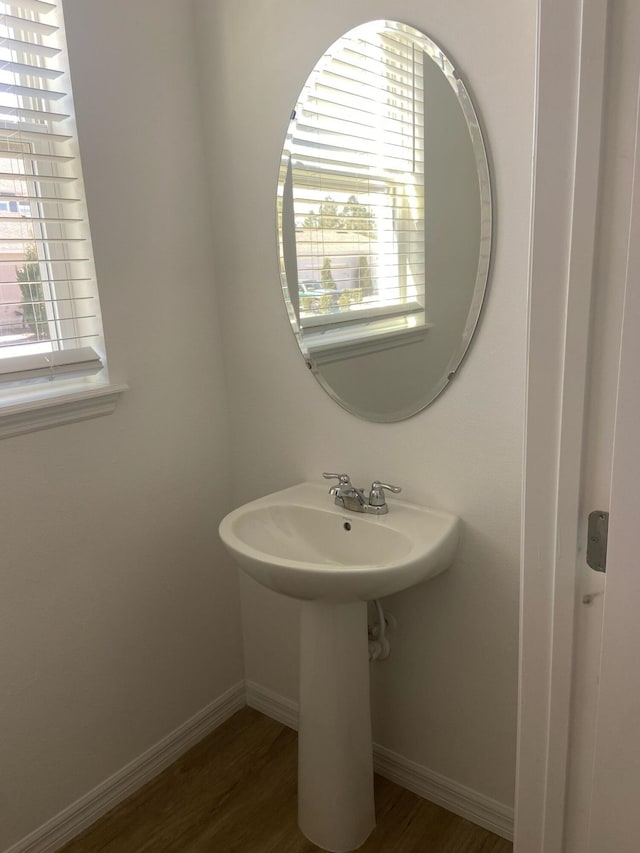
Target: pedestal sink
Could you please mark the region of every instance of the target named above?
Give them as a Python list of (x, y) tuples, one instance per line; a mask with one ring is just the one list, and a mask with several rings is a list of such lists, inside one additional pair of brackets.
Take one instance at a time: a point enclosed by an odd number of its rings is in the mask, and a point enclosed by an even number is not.
[(375, 826), (366, 602), (395, 593), (433, 577), (449, 567), (457, 547), (459, 518), (398, 500), (390, 502), (388, 515), (374, 516), (351, 512), (334, 505), (323, 484), (303, 483), (246, 504), (225, 517), (219, 527), (220, 537), (241, 568), (258, 582), (276, 592), (301, 600), (298, 790), (298, 815), (300, 828), (313, 843), (333, 853), (346, 853), (361, 845)]

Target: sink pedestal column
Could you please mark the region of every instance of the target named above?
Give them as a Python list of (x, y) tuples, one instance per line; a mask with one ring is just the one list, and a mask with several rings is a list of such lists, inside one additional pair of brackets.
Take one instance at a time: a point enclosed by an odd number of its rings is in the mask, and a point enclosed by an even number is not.
[(367, 605), (363, 602), (341, 604), (316, 601), (304, 601), (301, 612), (299, 753), (298, 760), (298, 817), (300, 827), (309, 840), (323, 849), (337, 853), (355, 850), (363, 843), (375, 826), (367, 622)]

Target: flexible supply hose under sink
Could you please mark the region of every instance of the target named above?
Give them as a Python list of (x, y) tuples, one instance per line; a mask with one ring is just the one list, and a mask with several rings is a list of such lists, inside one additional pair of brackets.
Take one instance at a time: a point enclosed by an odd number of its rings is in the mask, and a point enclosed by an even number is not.
[(386, 621), (381, 602), (377, 599), (373, 602), (376, 609), (377, 623), (369, 629), (369, 641), (368, 645), (370, 662), (387, 659), (390, 654), (390, 646), (385, 634), (386, 628)]

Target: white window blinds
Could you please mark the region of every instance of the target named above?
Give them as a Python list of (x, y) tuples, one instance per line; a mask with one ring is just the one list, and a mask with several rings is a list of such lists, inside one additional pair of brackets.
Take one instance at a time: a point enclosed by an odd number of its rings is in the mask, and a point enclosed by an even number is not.
[(102, 368), (103, 345), (91, 246), (77, 145), (61, 0), (18, 0), (0, 3), (0, 382), (23, 381), (34, 377), (94, 373)]
[(400, 33), (382, 32), (366, 24), (339, 41), (312, 73), (295, 109), (291, 164), (301, 325), (308, 326), (364, 321), (372, 317), (418, 315), (424, 324), (425, 281), (424, 234), (424, 164), (423, 53)]

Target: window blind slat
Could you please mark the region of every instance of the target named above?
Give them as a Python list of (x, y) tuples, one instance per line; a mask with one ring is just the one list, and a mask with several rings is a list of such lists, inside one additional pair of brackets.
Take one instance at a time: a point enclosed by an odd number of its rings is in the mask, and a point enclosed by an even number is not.
[[(423, 268), (424, 264), (420, 259), (421, 255), (418, 251), (414, 253), (404, 253), (403, 258), (404, 260), (402, 263), (388, 263), (385, 267), (388, 273), (391, 270), (400, 270), (405, 268), (404, 262), (409, 262), (419, 268)], [(322, 265), (315, 267), (310, 265), (305, 267), (305, 272), (321, 272), (323, 268)], [(341, 268), (339, 267), (340, 257), (335, 257), (335, 266), (332, 265), (332, 271), (334, 272)], [(345, 263), (344, 269), (351, 265)], [(303, 256), (308, 260), (311, 256)]]
[[(92, 296), (74, 296), (65, 298), (59, 297), (56, 299), (38, 299), (36, 304), (40, 304), (47, 305), (45, 304), (55, 305), (72, 302), (75, 303), (84, 301), (87, 302), (95, 298)], [(11, 302), (2, 302), (4, 306), (16, 307), (24, 304), (22, 300), (21, 301)]]
[(25, 124), (12, 123), (8, 127), (7, 123), (2, 124), (2, 120), (0, 117), (0, 140), (4, 141), (17, 142), (27, 141), (42, 144), (63, 143), (72, 140), (71, 135), (50, 133), (43, 125), (43, 130), (28, 129), (38, 127)]
[[(83, 222), (83, 219), (76, 218), (50, 217), (30, 217), (23, 220), (18, 220), (19, 224), (29, 228), (33, 223), (38, 227), (45, 224), (58, 224), (75, 225)], [(15, 216), (4, 216), (0, 215), (0, 223), (10, 223), (15, 224), (17, 221)]]
[[(66, 278), (60, 277), (55, 279), (55, 280), (48, 277), (44, 277), (40, 280), (36, 280), (34, 283), (40, 283), (47, 286), (58, 284), (70, 285), (73, 286), (82, 284), (87, 285), (93, 280), (89, 278)], [(6, 282), (0, 281), (0, 289), (4, 287), (15, 287), (15, 282)], [(95, 296), (90, 297), (95, 299)]]
[[(94, 313), (90, 314), (70, 313), (67, 315), (58, 311), (56, 318), (58, 322), (88, 320), (94, 319), (97, 315)], [(14, 328), (15, 324), (15, 320), (11, 321), (0, 322), (0, 336), (3, 334), (2, 329)], [(53, 303), (50, 301), (49, 303), (39, 300), (35, 300), (29, 303), (32, 306), (45, 306)], [(61, 301), (56, 301), (55, 304), (59, 305)], [(75, 300), (73, 300), (72, 305), (75, 305)], [(0, 360), (0, 366), (4, 361)]]
[[(398, 109), (383, 113), (368, 109), (366, 104), (362, 99), (352, 98), (350, 102), (341, 101), (338, 92), (335, 98), (323, 99), (316, 99), (313, 111), (304, 111), (299, 118), (300, 126), (309, 130), (336, 131), (343, 123), (368, 129), (370, 134), (381, 131), (410, 138), (416, 135), (421, 135), (423, 121), (419, 115), (406, 113)], [(419, 122), (415, 128), (411, 127), (417, 118)]]
[[(67, 342), (92, 339), (98, 337), (97, 332), (71, 336), (56, 336), (49, 339), (45, 342), (57, 345), (66, 343)], [(11, 341), (11, 342), (3, 344), (3, 348), (10, 350), (13, 347), (23, 347), (24, 343), (17, 341)], [(9, 368), (13, 374), (14, 369), (13, 365), (7, 364), (7, 362), (0, 358), (0, 363), (5, 369)]]
[[(73, 341), (94, 339), (98, 336), (97, 333), (89, 333), (91, 334), (86, 334), (64, 337), (53, 337), (45, 342), (57, 345)], [(23, 347), (24, 343), (17, 341), (8, 342), (3, 344), (3, 348), (10, 350), (13, 347)], [(15, 371), (15, 367), (0, 357), (0, 364), (6, 370), (10, 369), (12, 376)], [(14, 381), (13, 380), (4, 380), (7, 381)]]
[(344, 50), (359, 52), (365, 55), (385, 55), (389, 62), (406, 60), (412, 51), (412, 42), (403, 35), (398, 35), (388, 32), (381, 32), (376, 28), (374, 42), (367, 34), (357, 38), (352, 38), (345, 41)]
[(401, 80), (385, 80), (386, 92), (383, 100), (380, 96), (380, 76), (370, 73), (364, 73), (360, 75), (344, 73), (343, 67), (335, 65), (324, 73), (322, 79), (322, 87), (318, 86), (318, 91), (328, 88), (344, 94), (350, 94), (354, 92), (354, 84), (357, 85), (358, 96), (377, 104), (389, 104), (390, 100), (403, 101), (400, 105), (409, 111), (416, 86), (414, 80), (405, 82)]
[(65, 258), (63, 259), (49, 258), (45, 260), (38, 259), (23, 261), (16, 261), (15, 258), (8, 259), (0, 257), (0, 265), (5, 266), (17, 266), (27, 264), (61, 265), (81, 263), (88, 263), (90, 259), (88, 258)]
[(373, 159), (378, 169), (381, 152), (384, 151), (385, 167), (391, 169), (412, 169), (415, 152), (419, 148), (409, 140), (404, 144), (388, 138), (384, 133), (375, 138), (367, 138), (351, 133), (339, 134), (328, 132), (318, 136), (318, 141), (312, 136), (302, 131), (297, 154), (305, 153), (306, 163), (317, 157), (319, 161), (332, 159), (332, 152), (339, 152), (342, 156), (338, 162), (360, 165)]
[(327, 112), (338, 111), (337, 118), (348, 118), (351, 111), (355, 112), (360, 116), (359, 121), (368, 124), (372, 122), (378, 124), (394, 120), (403, 123), (412, 124), (415, 113), (419, 115), (421, 111), (410, 110), (405, 103), (400, 102), (392, 104), (377, 101), (366, 94), (357, 94), (353, 92), (348, 92), (327, 83), (318, 88), (313, 102), (306, 102), (305, 111), (310, 115), (317, 116)]
[(330, 182), (324, 176), (335, 176), (336, 178), (342, 174), (347, 179), (351, 175), (357, 178), (365, 179), (369, 176), (378, 176), (382, 181), (386, 175), (393, 182), (402, 185), (402, 178), (406, 179), (410, 174), (416, 177), (422, 174), (422, 168), (413, 168), (412, 163), (407, 159), (393, 161), (389, 158), (384, 172), (379, 166), (379, 160), (374, 153), (367, 155), (363, 155), (360, 162), (356, 164), (348, 161), (340, 161), (329, 155), (325, 158), (321, 157), (322, 152), (314, 150), (313, 155), (308, 157), (307, 162), (311, 161), (318, 177), (317, 187), (329, 186)]
[(18, 97), (35, 98), (48, 101), (54, 101), (59, 100), (65, 97), (65, 93), (41, 88), (17, 85), (10, 83), (0, 82), (0, 92)]
[[(302, 247), (300, 252), (298, 252), (298, 260), (310, 260), (319, 256), (323, 252), (325, 248), (333, 242), (339, 245), (340, 250), (345, 254), (378, 255), (377, 241), (371, 241), (371, 246), (365, 245), (355, 242), (351, 244), (345, 241), (339, 240), (332, 240), (330, 236), (328, 241), (318, 241), (314, 247), (313, 240), (313, 235), (306, 243), (304, 239), (301, 240)], [(407, 230), (399, 233), (400, 238), (409, 241), (415, 232)], [(341, 231), (337, 233), (344, 236), (350, 232)], [(410, 252), (405, 252), (402, 257), (409, 257)], [(340, 261), (339, 255), (336, 262)]]
[(77, 181), (77, 177), (73, 176), (61, 176), (38, 174), (31, 174), (8, 172), (0, 172), (0, 182), (24, 182), (41, 184), (42, 183), (69, 184)]
[(22, 54), (30, 55), (47, 58), (57, 57), (61, 52), (62, 49), (42, 44), (6, 37), (0, 36), (0, 49), (7, 49)]
[(68, 114), (55, 113), (44, 110), (24, 108), (5, 104), (0, 104), (0, 116), (12, 116), (30, 118), (48, 122), (62, 122), (69, 118)]
[(358, 146), (366, 146), (367, 150), (374, 150), (378, 152), (388, 149), (392, 152), (396, 152), (405, 159), (413, 159), (414, 150), (418, 148), (422, 150), (424, 146), (422, 133), (410, 136), (405, 132), (396, 132), (394, 128), (375, 128), (350, 121), (345, 119), (340, 130), (316, 128), (312, 125), (301, 123), (298, 139), (297, 151), (302, 150), (304, 146), (326, 149), (344, 149), (344, 153), (350, 152), (349, 159), (356, 162), (361, 150)]
[[(409, 172), (415, 175), (421, 175), (423, 170), (420, 161), (414, 165), (408, 159), (392, 162), (391, 158), (385, 161), (385, 169), (380, 168), (380, 161), (383, 157), (383, 153), (377, 157), (371, 154), (367, 160), (363, 155), (359, 163), (352, 160), (341, 160), (328, 152), (326, 157), (321, 156), (321, 152), (316, 148), (311, 156), (306, 157), (305, 171), (310, 172), (312, 166), (318, 176), (319, 186), (323, 186), (324, 175), (335, 173), (336, 177), (342, 172), (346, 176), (350, 175), (357, 179), (363, 179), (377, 175), (381, 182), (386, 176), (391, 181), (396, 181), (400, 184), (406, 184), (406, 177)], [(347, 157), (348, 152), (344, 152)]]
[(66, 156), (44, 152), (40, 153), (31, 152), (27, 153), (19, 153), (4, 149), (0, 145), (0, 161), (9, 159), (13, 161), (20, 162), (24, 161), (29, 162), (33, 161), (44, 162), (59, 163), (64, 164), (73, 162), (75, 158), (72, 156)]
[[(45, 124), (37, 124), (26, 121), (17, 122), (5, 117), (0, 116), (0, 141), (9, 140), (11, 143), (25, 141), (40, 143), (50, 146), (52, 144), (64, 143), (74, 138), (69, 134), (63, 134), (51, 131)], [(50, 147), (46, 150), (52, 150)]]
[(24, 195), (10, 194), (0, 188), (0, 200), (5, 201), (32, 202), (40, 204), (60, 204), (64, 205), (69, 204), (76, 204), (81, 202), (81, 199), (77, 198), (55, 197), (48, 197), (33, 195)]
[(44, 0), (12, 0), (12, 2), (7, 2), (3, 4), (6, 7), (16, 8), (16, 7), (46, 15), (56, 10), (55, 4)]
[(407, 84), (413, 85), (412, 77), (414, 72), (411, 56), (396, 63), (384, 55), (373, 57), (362, 52), (346, 48), (341, 54), (333, 59), (332, 65), (336, 68), (357, 74), (368, 75), (375, 74), (388, 77), (390, 81), (395, 81), (398, 76), (404, 79)]
[(36, 65), (12, 61), (4, 61), (0, 59), (0, 73), (4, 72), (16, 75), (24, 75), (35, 78), (53, 80), (62, 76), (64, 72), (62, 70)]
[(406, 173), (396, 175), (392, 172), (383, 172), (356, 174), (352, 171), (343, 174), (338, 168), (332, 171), (330, 162), (326, 171), (322, 171), (323, 163), (313, 163), (311, 167), (303, 166), (296, 162), (294, 166), (296, 178), (296, 189), (293, 198), (317, 203), (319, 199), (317, 193), (324, 191), (348, 191), (356, 195), (363, 192), (376, 193), (376, 194), (398, 190), (406, 186)]
[(0, 27), (5, 27), (9, 29), (35, 35), (48, 36), (55, 34), (59, 29), (57, 26), (29, 18), (4, 13), (0, 10)]
[(329, 109), (335, 110), (342, 108), (338, 116), (348, 118), (348, 111), (354, 111), (365, 114), (364, 121), (368, 122), (372, 120), (378, 123), (388, 120), (396, 119), (402, 122), (412, 123), (414, 114), (421, 114), (422, 110), (412, 110), (407, 100), (399, 97), (382, 102), (373, 97), (366, 91), (361, 92), (346, 91), (334, 85), (329, 80), (316, 90), (313, 100), (306, 103), (305, 108), (309, 115), (315, 115)]
[[(82, 237), (78, 238), (17, 238), (6, 237), (8, 238), (0, 238), (0, 246), (10, 244), (20, 245), (22, 243), (41, 245), (70, 245), (86, 242), (86, 238)], [(43, 259), (42, 262), (49, 262)], [(39, 262), (34, 260), (33, 263)]]
[[(365, 168), (357, 172), (348, 164), (341, 168), (339, 164), (314, 162), (313, 173), (301, 170), (293, 173), (299, 182), (294, 199), (296, 205), (308, 203), (315, 204), (326, 200), (328, 194), (335, 202), (334, 194), (343, 194), (354, 195), (358, 197), (358, 204), (370, 204), (379, 209), (373, 212), (380, 213), (389, 206), (389, 198), (403, 192), (407, 185), (407, 178), (424, 180), (421, 170), (415, 170), (409, 175), (406, 171), (386, 172)], [(370, 200), (359, 198), (364, 193), (371, 196)], [(415, 203), (424, 206), (423, 202), (416, 198)]]

